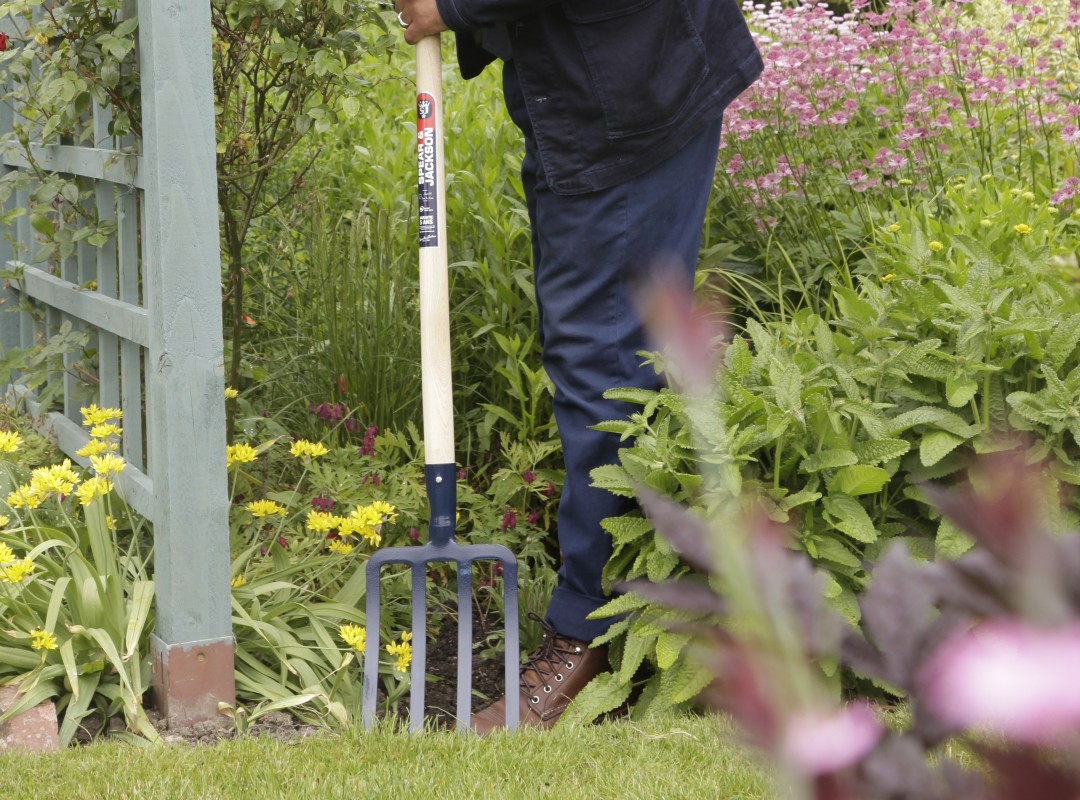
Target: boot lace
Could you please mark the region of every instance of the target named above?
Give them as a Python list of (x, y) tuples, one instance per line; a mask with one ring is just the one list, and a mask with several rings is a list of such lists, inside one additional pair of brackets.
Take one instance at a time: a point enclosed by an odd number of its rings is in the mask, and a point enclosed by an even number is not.
[[(575, 666), (574, 657), (582, 653), (581, 645), (560, 637), (552, 625), (535, 613), (529, 613), (528, 617), (538, 622), (542, 627), (544, 632), (540, 647), (528, 657), (520, 673), (520, 689), (529, 696), (530, 702), (537, 706), (541, 700), (541, 693), (550, 694), (553, 690), (553, 683), (561, 683), (564, 679), (563, 670), (572, 670)], [(538, 684), (528, 679), (533, 676), (539, 680)]]

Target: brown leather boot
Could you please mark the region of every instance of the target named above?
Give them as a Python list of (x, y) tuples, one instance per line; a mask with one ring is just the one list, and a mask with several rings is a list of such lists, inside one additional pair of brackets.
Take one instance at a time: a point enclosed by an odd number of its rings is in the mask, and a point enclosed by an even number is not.
[[(606, 647), (588, 648), (587, 643), (561, 636), (545, 621), (536, 616), (545, 630), (540, 646), (522, 666), (520, 674), (520, 726), (552, 728), (563, 712), (577, 695), (594, 677), (610, 669)], [(493, 704), (474, 714), (471, 719), (472, 730), (482, 735), (505, 726), (505, 696)]]

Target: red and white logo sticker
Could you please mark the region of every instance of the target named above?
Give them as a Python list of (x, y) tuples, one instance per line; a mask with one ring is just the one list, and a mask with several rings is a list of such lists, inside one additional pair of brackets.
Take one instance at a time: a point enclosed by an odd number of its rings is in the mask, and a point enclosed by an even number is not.
[(439, 215), (437, 185), (438, 176), (437, 157), (438, 116), (434, 97), (430, 93), (422, 92), (417, 95), (417, 146), (419, 221), (419, 247), (435, 247), (439, 245), (438, 228)]

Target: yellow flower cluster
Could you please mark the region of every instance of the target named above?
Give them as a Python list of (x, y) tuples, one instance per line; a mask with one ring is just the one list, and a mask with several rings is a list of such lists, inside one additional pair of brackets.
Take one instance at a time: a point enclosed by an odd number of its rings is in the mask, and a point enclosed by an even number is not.
[(246, 504), (245, 507), (254, 517), (261, 518), (278, 515), (284, 516), (286, 512), (286, 508), (273, 500), (260, 499)]
[(239, 397), (239, 392), (234, 387), (226, 386), (224, 390), (224, 395), (227, 400), (235, 399)]
[(929, 242), (929, 249), (935, 253), (940, 252), (945, 248), (942, 242), (936, 240)]
[(112, 482), (106, 477), (102, 475), (97, 475), (83, 482), (74, 492), (83, 506), (90, 505), (97, 497), (101, 497), (106, 495), (113, 490), (114, 486)]
[(0, 582), (15, 584), (20, 583), (32, 574), (35, 567), (33, 560), (29, 558), (17, 559), (12, 551), (5, 546), (6, 553), (0, 553), (0, 574)]
[(37, 468), (33, 470), (30, 483), (19, 486), (8, 495), (7, 504), (12, 508), (36, 508), (52, 494), (65, 495), (71, 494), (80, 477), (73, 471), (70, 459), (65, 459), (61, 464)]
[(123, 458), (112, 453), (108, 453), (104, 455), (91, 455), (90, 460), (93, 470), (98, 476), (107, 477), (118, 474), (125, 468), (125, 462)]
[(331, 540), (327, 548), (332, 552), (342, 556), (348, 555), (354, 550), (354, 546), (339, 538)]
[(17, 451), (23, 442), (21, 435), (17, 432), (13, 431), (0, 431), (0, 453), (12, 453)]
[(55, 650), (59, 646), (55, 635), (43, 629), (38, 628), (31, 631), (31, 647), (35, 650)]
[(292, 443), (290, 450), (290, 454), (295, 457), (299, 458), (304, 457), (316, 458), (325, 455), (329, 452), (327, 447), (320, 443), (300, 439)]
[(358, 652), (363, 652), (366, 645), (366, 630), (364, 627), (352, 624), (344, 624), (339, 627), (339, 637), (349, 646)]
[(119, 421), (123, 415), (121, 409), (109, 408), (98, 408), (95, 403), (80, 409), (83, 419), (83, 426), (90, 428), (114, 421)]
[(231, 588), (238, 588), (244, 586), (246, 583), (246, 578), (241, 574), (237, 574), (230, 582)]
[(378, 500), (366, 506), (357, 507), (347, 516), (339, 516), (315, 510), (309, 512), (306, 523), (308, 530), (318, 533), (325, 533), (335, 529), (341, 537), (359, 536), (374, 546), (381, 544), (381, 527), (386, 521), (394, 522), (397, 516), (395, 507), (384, 501)]
[(395, 670), (402, 673), (406, 673), (409, 669), (412, 659), (412, 647), (410, 643), (413, 635), (409, 632), (402, 633), (400, 642), (395, 641), (385, 646), (387, 651), (390, 655), (396, 656), (396, 661), (394, 667)]
[(0, 529), (4, 528), (9, 524), (10, 520), (9, 516), (4, 515), (0, 515)]
[(236, 464), (250, 463), (256, 460), (257, 456), (257, 451), (251, 445), (240, 443), (242, 444), (229, 445), (226, 452), (227, 460), (227, 466), (231, 467)]
[(1022, 235), (1029, 235), (1032, 231), (1032, 227), (1024, 223), (1021, 223), (1014, 226), (1014, 230), (1017, 234)]

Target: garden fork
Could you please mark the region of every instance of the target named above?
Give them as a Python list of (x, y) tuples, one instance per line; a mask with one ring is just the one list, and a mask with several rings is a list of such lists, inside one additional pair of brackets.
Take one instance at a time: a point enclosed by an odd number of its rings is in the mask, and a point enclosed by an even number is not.
[(440, 36), (425, 37), (416, 46), (417, 123), (416, 136), (419, 198), (419, 233), (421, 360), (426, 489), (430, 508), (429, 543), (423, 546), (388, 547), (375, 553), (367, 563), (366, 616), (367, 636), (364, 667), (363, 724), (369, 731), (375, 720), (378, 681), (381, 568), (388, 563), (411, 565), (413, 653), (410, 689), (410, 730), (414, 732), (423, 728), (426, 649), (426, 582), (429, 563), (453, 562), (457, 564), (458, 606), (457, 731), (470, 730), (472, 679), (472, 565), (479, 559), (501, 562), (504, 589), (506, 724), (509, 729), (517, 728), (519, 713), (519, 651), (517, 561), (509, 549), (499, 545), (462, 545), (454, 541), (457, 467), (455, 463), (450, 354), (449, 295), (446, 236)]

